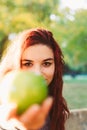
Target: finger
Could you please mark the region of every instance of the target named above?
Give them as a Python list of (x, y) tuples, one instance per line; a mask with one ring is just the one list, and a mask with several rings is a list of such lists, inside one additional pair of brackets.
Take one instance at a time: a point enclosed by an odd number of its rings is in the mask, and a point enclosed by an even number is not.
[(47, 117), (47, 115), (48, 115), (51, 108), (53, 102), (53, 98), (52, 97), (48, 97), (43, 103), (39, 110), (37, 114), (37, 117), (38, 118), (34, 117), (34, 122), (36, 119), (37, 123), (39, 121), (43, 123), (44, 123)]
[(15, 117), (13, 118), (17, 117), (17, 105), (15, 104), (10, 104), (9, 109), (8, 119), (12, 118)]
[(26, 111), (21, 115), (20, 120), (24, 122), (28, 121), (27, 120), (27, 118), (31, 121), (35, 118), (37, 118), (34, 116), (38, 116), (36, 115), (41, 116), (39, 114), (46, 116), (48, 113), (52, 105), (53, 100), (54, 99), (50, 97), (48, 98), (43, 102), (42, 106), (41, 106), (37, 104), (36, 104), (32, 106)]
[(16, 105), (14, 104), (3, 104), (1, 105), (0, 106), (0, 116), (2, 120), (7, 120), (12, 117), (16, 115)]
[(38, 105), (38, 104), (31, 106), (25, 113), (24, 112), (20, 118), (20, 121), (23, 122), (24, 125), (29, 128), (29, 127), (32, 128), (38, 128), (42, 126), (45, 122), (46, 116), (47, 116), (52, 105), (53, 100), (54, 99), (50, 97), (48, 98), (44, 101), (42, 105)]
[(43, 103), (41, 108), (42, 114), (44, 111), (44, 117), (47, 116), (47, 115), (49, 112), (52, 106), (53, 102), (53, 98), (52, 97), (48, 97)]
[(20, 116), (20, 121), (21, 121), (25, 124), (27, 124), (27, 122), (32, 122), (33, 119), (37, 114), (40, 108), (41, 107), (37, 104), (32, 106)]

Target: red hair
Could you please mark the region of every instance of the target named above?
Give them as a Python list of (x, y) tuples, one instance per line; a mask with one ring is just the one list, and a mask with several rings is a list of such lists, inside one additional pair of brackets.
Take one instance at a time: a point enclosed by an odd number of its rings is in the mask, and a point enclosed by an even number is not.
[(63, 82), (62, 78), (63, 72), (63, 66), (64, 64), (63, 55), (58, 43), (57, 43), (53, 37), (53, 35), (50, 31), (43, 29), (37, 28), (35, 29), (27, 30), (21, 33), (10, 47), (8, 51), (7, 52), (6, 56), (4, 58), (1, 63), (1, 70), (0, 70), (2, 74), (3, 75), (9, 71), (16, 69), (21, 67), (21, 57), (24, 50), (25, 49), (30, 46), (32, 46), (36, 44), (43, 44), (49, 47), (53, 50), (55, 63), (55, 70), (54, 77), (48, 88), (49, 88), (49, 95), (53, 96), (54, 100), (52, 108), (50, 112), (51, 121), (50, 126), (50, 130), (65, 130), (64, 124), (67, 116), (69, 112), (66, 102), (62, 94), (63, 88)]

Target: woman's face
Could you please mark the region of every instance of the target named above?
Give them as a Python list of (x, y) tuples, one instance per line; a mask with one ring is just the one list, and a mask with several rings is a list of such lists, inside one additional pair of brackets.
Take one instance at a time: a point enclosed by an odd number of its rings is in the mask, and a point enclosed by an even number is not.
[(43, 76), (46, 80), (48, 84), (48, 86), (51, 82), (53, 78), (55, 69), (54, 56), (52, 49), (45, 45), (39, 44), (40, 45), (35, 45), (31, 46), (26, 49), (25, 50), (22, 55), (21, 62), (21, 67), (23, 70), (32, 71)]

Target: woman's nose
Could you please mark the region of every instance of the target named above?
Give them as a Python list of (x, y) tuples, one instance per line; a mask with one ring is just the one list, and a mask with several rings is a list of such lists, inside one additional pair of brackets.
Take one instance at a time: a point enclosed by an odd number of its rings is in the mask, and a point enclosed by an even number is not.
[(43, 74), (42, 73), (41, 68), (40, 66), (35, 66), (32, 70), (33, 72), (39, 75)]

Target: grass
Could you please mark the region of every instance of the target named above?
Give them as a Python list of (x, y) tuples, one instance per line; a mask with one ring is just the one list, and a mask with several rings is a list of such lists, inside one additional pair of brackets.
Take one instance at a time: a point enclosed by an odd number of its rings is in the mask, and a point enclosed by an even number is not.
[(69, 77), (64, 77), (64, 85), (63, 94), (67, 102), (69, 109), (74, 109), (83, 108), (87, 108), (87, 77), (85, 76), (86, 77), (82, 76), (79, 76), (75, 78)]

